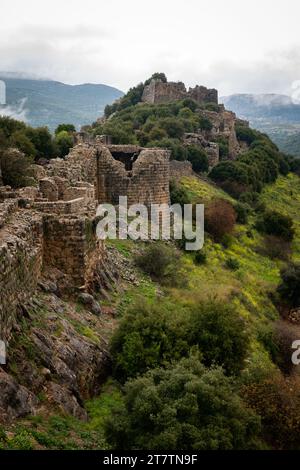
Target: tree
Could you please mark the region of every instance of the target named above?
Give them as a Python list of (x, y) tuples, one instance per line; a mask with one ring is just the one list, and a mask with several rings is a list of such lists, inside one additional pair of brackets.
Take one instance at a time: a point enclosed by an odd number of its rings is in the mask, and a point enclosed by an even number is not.
[(55, 141), (58, 151), (58, 157), (62, 157), (66, 156), (69, 152), (70, 148), (72, 148), (74, 144), (74, 140), (72, 136), (67, 131), (63, 130), (56, 134)]
[(281, 270), (281, 282), (276, 291), (280, 294), (281, 299), (293, 308), (297, 308), (300, 307), (300, 263), (291, 263), (289, 266)]
[(249, 346), (249, 335), (247, 331), (245, 323), (233, 306), (221, 301), (211, 300), (198, 305), (193, 312), (190, 322), (190, 344), (197, 344), (202, 355), (204, 365), (209, 366), (216, 364), (222, 366), (227, 374), (234, 375), (239, 373), (243, 369)]
[(258, 417), (246, 407), (234, 388), (230, 380), (224, 374), (221, 368), (206, 369), (200, 362), (199, 355), (193, 354), (188, 358), (172, 364), (165, 369), (155, 369), (125, 385), (125, 392), (124, 405), (115, 409), (110, 418), (106, 421), (105, 428), (106, 438), (109, 444), (115, 449), (121, 449), (186, 450), (215, 450), (248, 449), (260, 447), (258, 440), (260, 432), (260, 422)]
[(28, 157), (35, 157), (37, 153), (37, 151), (34, 145), (31, 141), (27, 136), (23, 130), (20, 130), (13, 133), (10, 139), (10, 143), (11, 147), (13, 147), (17, 148)]
[(49, 159), (54, 157), (56, 149), (55, 148), (54, 142), (50, 133), (47, 127), (41, 127), (37, 128), (29, 128), (26, 130), (26, 134), (29, 138), (35, 147), (37, 151), (37, 158), (47, 158)]
[(4, 185), (8, 185), (14, 188), (18, 188), (26, 185), (29, 172), (30, 160), (22, 153), (16, 149), (9, 148), (5, 150), (0, 153), (0, 166), (2, 173), (2, 177)]
[(119, 327), (113, 336), (111, 343), (111, 352), (113, 359), (113, 375), (123, 382), (129, 377), (134, 377), (175, 358), (179, 359), (188, 352), (189, 348), (187, 340), (187, 317), (175, 311), (163, 303), (151, 305), (145, 302), (138, 302), (131, 307), (121, 321)]
[(273, 374), (273, 376), (262, 381), (245, 386), (241, 392), (249, 406), (253, 409), (254, 412), (260, 415), (263, 428), (263, 433), (271, 445), (278, 449), (289, 449), (298, 450), (300, 446), (300, 385), (299, 377), (284, 377), (280, 374)]
[(136, 258), (136, 264), (153, 278), (153, 279), (165, 284), (176, 283), (178, 282), (178, 274), (180, 267), (180, 255), (172, 248), (163, 244), (164, 243), (155, 242), (146, 248), (143, 253), (139, 254)]
[(192, 164), (193, 170), (198, 173), (203, 172), (207, 172), (209, 167), (208, 158), (206, 153), (205, 150), (195, 145), (191, 145), (187, 147), (188, 159)]
[(71, 134), (77, 131), (74, 125), (72, 124), (59, 124), (55, 131), (55, 135), (61, 134), (60, 133), (60, 132), (65, 131), (70, 134)]
[(169, 117), (171, 118), (167, 118), (161, 119), (159, 121), (159, 126), (166, 131), (169, 137), (172, 138), (177, 138), (179, 139), (183, 137), (185, 131), (184, 127), (180, 119), (173, 117), (175, 118)]
[(215, 199), (206, 206), (205, 215), (205, 223), (206, 231), (212, 235), (216, 242), (221, 242), (224, 234), (230, 234), (233, 232), (236, 221), (236, 213), (233, 207), (230, 202), (222, 199)]
[(235, 131), (236, 129), (236, 135), (238, 139), (239, 140), (245, 142), (249, 145), (250, 145), (257, 139), (258, 133), (255, 131), (246, 126), (241, 125), (237, 125)]
[(276, 211), (268, 211), (263, 213), (263, 214), (257, 222), (256, 227), (259, 231), (267, 234), (268, 235), (272, 235), (283, 238), (284, 240), (289, 241), (293, 240), (294, 234), (293, 222), (291, 217), (281, 214)]

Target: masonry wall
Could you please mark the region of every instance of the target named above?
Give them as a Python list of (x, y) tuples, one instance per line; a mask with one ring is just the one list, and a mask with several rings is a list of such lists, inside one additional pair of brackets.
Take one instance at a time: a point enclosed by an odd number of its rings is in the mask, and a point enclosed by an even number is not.
[(98, 148), (97, 195), (99, 203), (109, 202), (115, 205), (119, 203), (119, 196), (128, 196), (128, 204), (141, 203), (147, 205), (169, 203), (169, 181), (170, 177), (169, 162), (169, 151), (158, 149), (146, 149), (142, 150), (137, 159), (133, 164), (132, 171), (126, 171), (124, 164), (114, 159), (109, 151), (106, 147)]
[(170, 163), (170, 179), (180, 180), (183, 176), (184, 177), (192, 176), (193, 174), (192, 164), (188, 161), (183, 161), (171, 160)]
[(43, 247), (43, 234), (41, 217), (29, 213), (17, 219), (15, 225), (9, 225), (3, 228), (0, 234), (0, 262), (1, 266), (0, 273), (0, 339), (8, 341), (13, 326), (16, 322), (18, 313), (21, 305), (30, 298), (36, 287), (41, 274), (42, 267)]
[(183, 82), (163, 82), (160, 80), (151, 80), (149, 85), (145, 86), (142, 97), (142, 101), (153, 104), (166, 103), (177, 100), (188, 98), (195, 100), (198, 104), (205, 103), (214, 103), (218, 104), (218, 91), (215, 89), (209, 89), (203, 86), (198, 86), (191, 88), (187, 91)]
[(43, 261), (46, 268), (54, 267), (60, 270), (72, 280), (72, 284), (76, 287), (81, 287), (85, 285), (87, 280), (87, 274), (91, 269), (91, 265), (96, 262), (99, 252), (95, 235), (93, 228), (93, 223), (90, 218), (84, 217), (68, 216), (58, 218), (52, 215), (48, 215), (43, 218), (44, 236), (44, 257)]

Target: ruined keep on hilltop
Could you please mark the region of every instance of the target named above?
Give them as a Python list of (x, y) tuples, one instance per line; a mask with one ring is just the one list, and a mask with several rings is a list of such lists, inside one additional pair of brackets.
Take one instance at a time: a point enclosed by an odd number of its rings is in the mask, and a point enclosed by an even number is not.
[(146, 102), (150, 104), (154, 104), (167, 103), (172, 101), (190, 98), (200, 104), (203, 103), (213, 103), (218, 104), (218, 91), (215, 89), (208, 89), (203, 86), (195, 86), (195, 88), (189, 88), (188, 92), (183, 82), (164, 82), (159, 79), (152, 79), (149, 85), (146, 85), (142, 96), (142, 102)]

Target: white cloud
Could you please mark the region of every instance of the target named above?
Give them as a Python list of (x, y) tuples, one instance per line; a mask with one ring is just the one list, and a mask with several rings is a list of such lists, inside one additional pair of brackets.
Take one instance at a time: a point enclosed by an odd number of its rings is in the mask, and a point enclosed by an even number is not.
[(36, 0), (1, 0), (1, 17), (3, 21), (0, 33), (0, 70), (19, 71), (52, 78), (70, 83), (91, 82), (111, 84), (124, 90), (147, 77), (155, 71), (164, 71), (171, 80), (184, 80), (189, 86), (198, 83), (219, 88), (221, 95), (236, 92), (273, 92), (290, 93), (292, 83), (300, 78), (300, 70), (298, 24), (300, 5), (299, 0), (287, 0), (283, 3), (270, 0), (253, 0), (247, 3), (237, 0), (216, 0), (212, 3), (205, 0), (189, 0), (184, 3), (180, 0), (84, 0), (73, 0), (72, 4), (58, 0), (43, 2)]

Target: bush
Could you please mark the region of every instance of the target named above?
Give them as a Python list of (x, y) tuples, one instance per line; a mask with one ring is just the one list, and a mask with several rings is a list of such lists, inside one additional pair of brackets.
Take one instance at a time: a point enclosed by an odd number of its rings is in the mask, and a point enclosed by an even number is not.
[(221, 301), (212, 300), (198, 305), (192, 315), (191, 322), (190, 343), (198, 345), (203, 358), (204, 365), (209, 366), (216, 364), (223, 366), (227, 374), (232, 375), (238, 374), (244, 368), (244, 362), (248, 352), (249, 342), (249, 336), (245, 328), (245, 324), (233, 306)]
[(231, 234), (234, 228), (236, 220), (236, 214), (234, 209), (230, 202), (222, 199), (215, 199), (206, 207), (205, 214), (205, 225), (207, 232), (211, 234), (216, 241), (221, 242), (221, 241), (225, 234)]
[(240, 202), (236, 204), (235, 204), (234, 208), (237, 216), (237, 223), (242, 224), (247, 224), (248, 220), (248, 216), (250, 212), (250, 208), (248, 204), (244, 204)]
[(115, 409), (106, 422), (105, 429), (106, 438), (112, 449), (167, 450), (182, 450), (186, 451), (197, 450), (249, 449), (259, 447), (258, 437), (260, 433), (260, 422), (258, 417), (246, 407), (229, 380), (220, 368), (207, 369), (201, 364), (197, 355), (193, 355), (187, 359), (183, 359), (179, 362), (171, 365), (166, 369), (157, 369), (150, 371), (145, 375), (127, 383), (125, 387), (125, 397), (123, 406)]
[(296, 308), (300, 307), (300, 263), (291, 263), (289, 266), (281, 270), (281, 282), (277, 289), (277, 291), (281, 298), (283, 302), (287, 303), (291, 308)]
[(134, 377), (145, 372), (149, 369), (159, 366), (173, 359), (179, 359), (188, 353), (189, 347), (187, 340), (187, 317), (174, 311), (174, 306), (169, 307), (161, 302), (158, 304), (150, 305), (144, 302), (140, 302), (133, 305), (121, 321), (118, 329), (113, 336), (111, 343), (111, 351), (113, 359), (113, 375), (123, 382), (129, 377)]
[(233, 236), (229, 234), (225, 234), (222, 238), (221, 243), (225, 249), (231, 248), (230, 247), (234, 241), (234, 237)]
[(200, 265), (206, 264), (207, 258), (207, 257), (206, 253), (201, 250), (200, 250), (196, 252), (194, 256), (194, 260), (195, 264)]
[(243, 203), (255, 208), (256, 206), (259, 202), (259, 193), (255, 192), (243, 192), (245, 193), (241, 194), (239, 199), (240, 203)]
[(288, 216), (283, 215), (275, 211), (266, 211), (257, 222), (256, 225), (257, 230), (266, 234), (275, 236), (280, 237), (287, 241), (292, 241), (294, 234), (293, 223), (292, 219)]
[(291, 255), (291, 246), (290, 242), (283, 240), (282, 238), (271, 235), (268, 235), (264, 238), (262, 247), (258, 247), (256, 251), (264, 256), (266, 256), (272, 259), (280, 259), (284, 261), (288, 261)]
[(55, 130), (55, 135), (61, 134), (59, 133), (63, 131), (64, 131), (68, 133), (68, 134), (72, 134), (77, 131), (76, 130), (75, 126), (72, 124), (59, 124)]
[(246, 386), (241, 392), (243, 396), (249, 405), (261, 418), (264, 435), (272, 446), (278, 449), (299, 449), (300, 445), (300, 387), (299, 378), (285, 378), (279, 374), (276, 375), (263, 381)]
[(147, 247), (144, 252), (136, 257), (136, 263), (142, 270), (148, 274), (155, 280), (166, 285), (171, 284), (175, 285), (183, 281), (180, 277), (180, 271), (181, 265), (180, 260), (180, 256), (174, 248), (158, 242), (155, 242)]
[(4, 185), (8, 185), (14, 188), (18, 188), (27, 185), (29, 176), (29, 168), (31, 161), (22, 153), (16, 149), (8, 149), (3, 151), (0, 155), (0, 167), (2, 171), (2, 177)]
[(187, 147), (188, 158), (187, 156), (187, 158), (192, 164), (193, 170), (198, 173), (203, 172), (207, 172), (209, 167), (208, 160), (208, 158), (206, 152), (198, 146), (192, 145), (191, 145)]
[(171, 204), (179, 204), (184, 207), (184, 204), (190, 204), (191, 202), (189, 195), (185, 187), (184, 187), (176, 182), (176, 180), (171, 180), (170, 185), (170, 194)]
[(225, 267), (233, 271), (235, 271), (239, 269), (240, 267), (239, 261), (237, 259), (233, 258), (229, 258), (226, 260)]
[(68, 132), (63, 130), (56, 134), (55, 141), (58, 151), (58, 155), (59, 157), (63, 157), (67, 155), (74, 144), (74, 140), (72, 136)]
[(276, 322), (274, 332), (273, 339), (276, 349), (275, 348), (276, 354), (272, 358), (275, 363), (276, 363), (283, 373), (290, 374), (295, 367), (291, 359), (293, 352), (292, 345), (294, 341), (299, 340), (299, 336), (300, 330), (298, 326), (290, 323), (286, 321), (281, 320)]
[(249, 145), (250, 145), (257, 139), (258, 133), (248, 127), (240, 125), (237, 125), (235, 129), (236, 131), (237, 139), (241, 141), (245, 142)]

